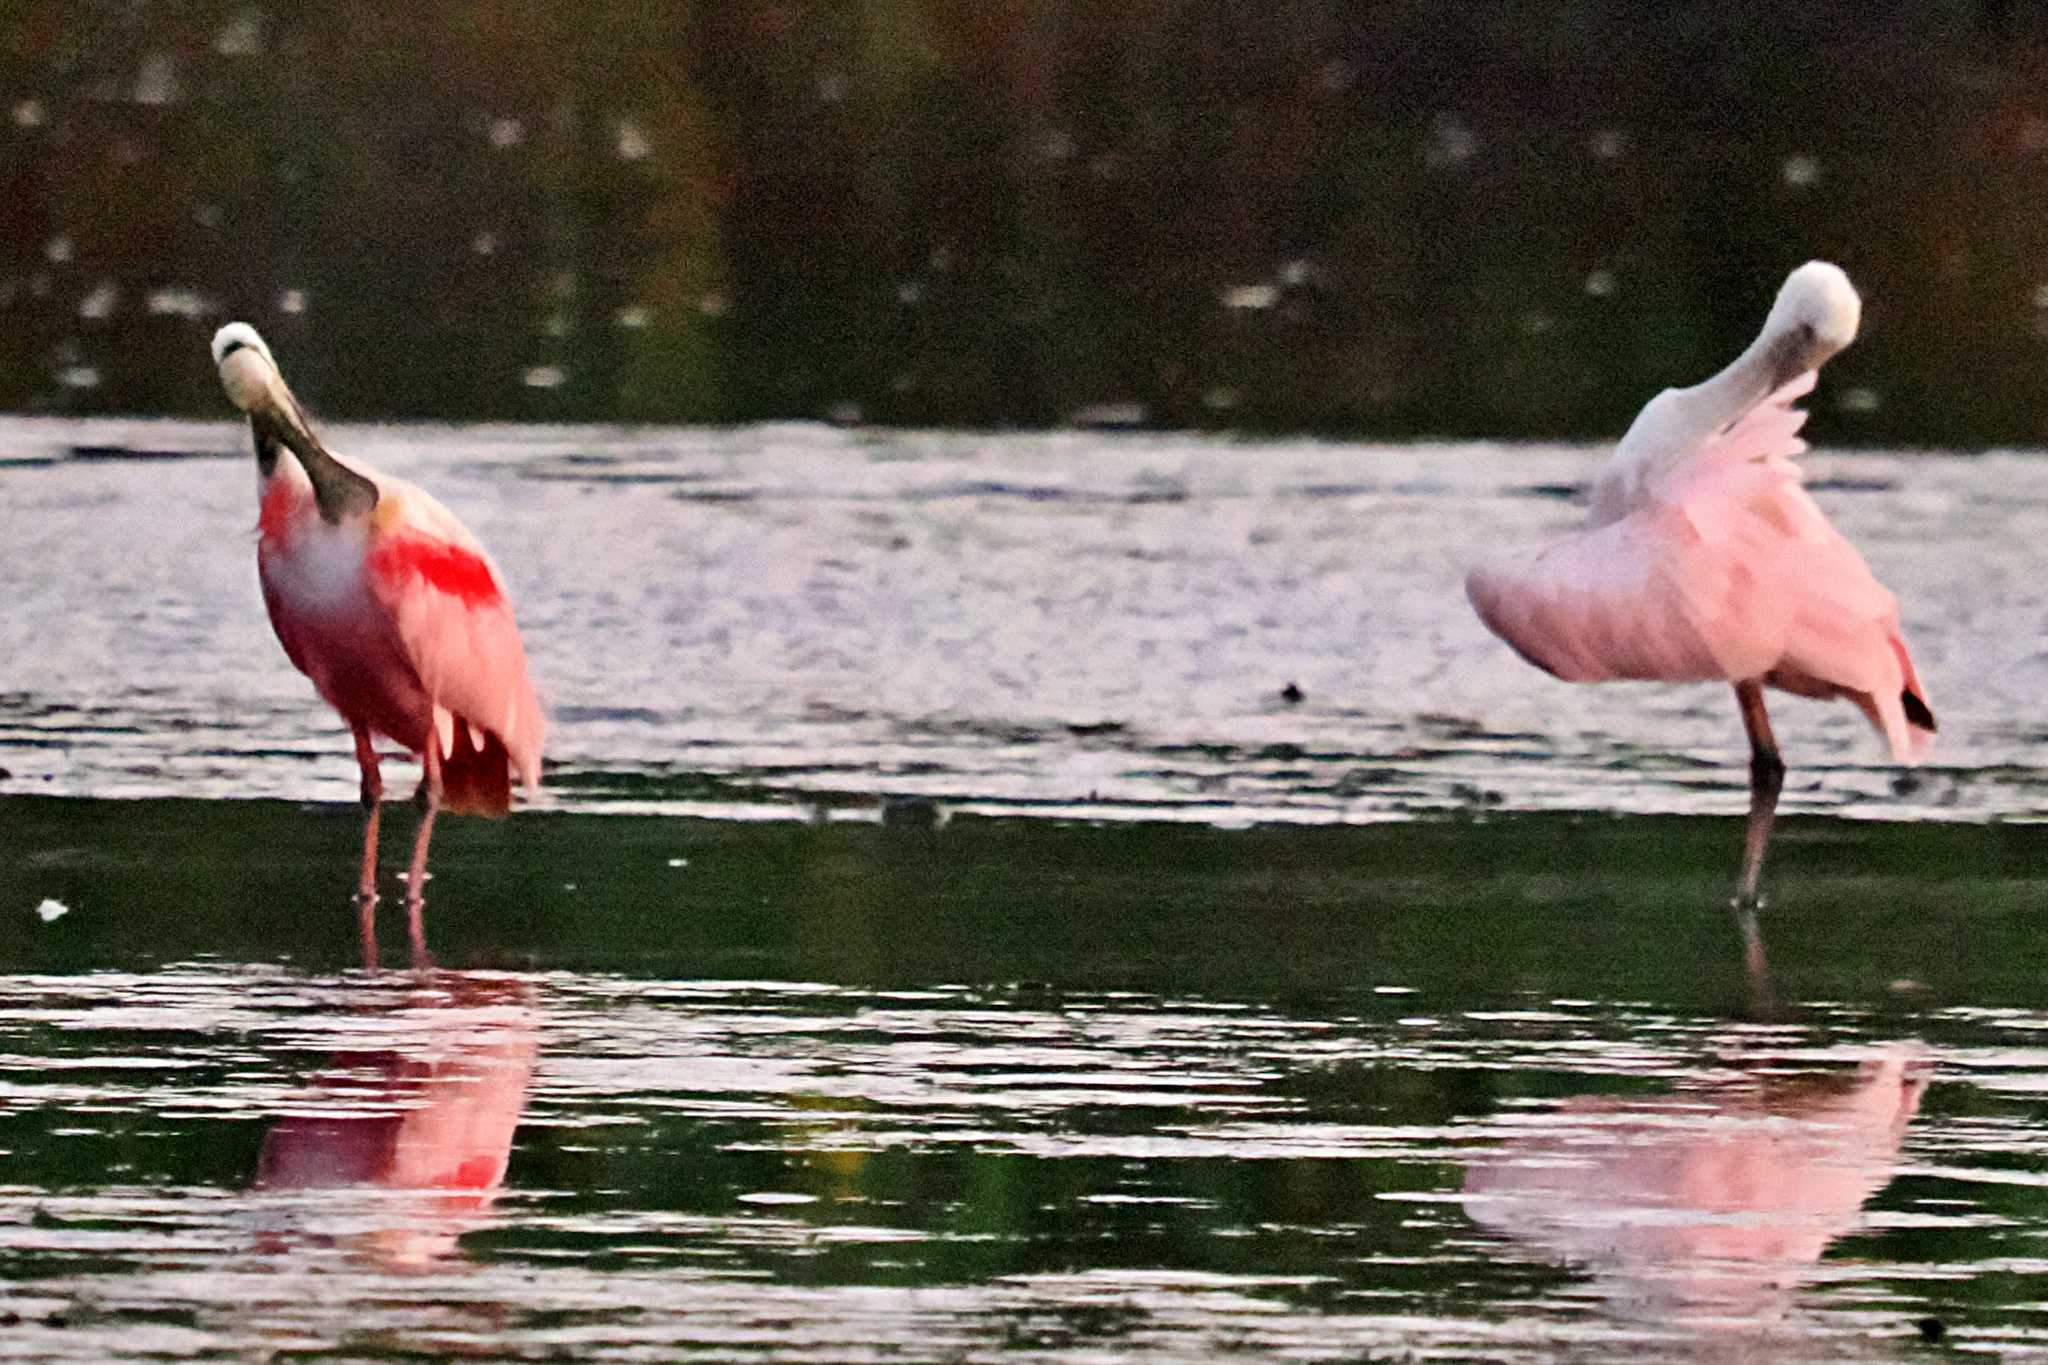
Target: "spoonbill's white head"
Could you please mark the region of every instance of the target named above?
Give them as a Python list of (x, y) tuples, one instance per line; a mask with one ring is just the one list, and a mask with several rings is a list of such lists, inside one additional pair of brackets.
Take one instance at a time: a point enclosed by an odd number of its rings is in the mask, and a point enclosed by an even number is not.
[(1816, 368), (1852, 342), (1858, 333), (1862, 301), (1844, 271), (1829, 262), (1811, 261), (1793, 270), (1781, 287), (1764, 330), (1766, 337), (1781, 338), (1784, 355), (1780, 371), (1788, 376)]
[(220, 328), (213, 337), (211, 350), (227, 395), (239, 410), (252, 413), (263, 407), (280, 406), (278, 389), (282, 388), (281, 374), (266, 343), (251, 325), (232, 321)]
[(374, 507), (379, 497), (374, 481), (337, 460), (324, 448), (283, 378), (268, 347), (255, 328), (237, 321), (219, 328), (210, 347), (228, 398), (249, 417), (260, 474), (266, 481), (275, 474), (281, 451), (290, 450), (311, 482), (324, 520), (334, 523)]

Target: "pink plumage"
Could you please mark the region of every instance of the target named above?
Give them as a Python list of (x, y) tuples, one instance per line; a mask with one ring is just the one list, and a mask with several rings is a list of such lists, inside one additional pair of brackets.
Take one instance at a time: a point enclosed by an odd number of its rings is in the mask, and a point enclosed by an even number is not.
[(346, 721), (354, 735), (368, 817), (360, 894), (374, 901), (377, 805), (382, 789), (373, 737), (381, 734), (422, 756), (424, 818), (417, 838), (410, 886), (416, 900), (423, 879), (427, 841), (437, 809), (497, 815), (508, 811), (514, 778), (531, 789), (539, 781), (545, 724), (503, 579), (483, 548), (454, 515), (420, 487), (336, 456), (316, 437), (261, 338), (244, 324), (231, 324), (216, 334), (213, 350), (228, 395), (250, 418), (261, 476), (257, 566), (268, 615), (288, 656)]
[[(1936, 724), (1900, 629), (1897, 603), (1806, 492), (1794, 457), (1804, 452), (1800, 399), (1813, 389), (1819, 366), (1854, 337), (1861, 303), (1840, 270), (1812, 262), (1789, 277), (1759, 339), (1725, 371), (1691, 389), (1665, 391), (1645, 407), (1593, 487), (1590, 524), (1546, 545), (1497, 557), (1470, 572), (1466, 592), (1485, 625), (1529, 661), (1566, 681), (1723, 681), (1737, 686), (1760, 765), (1778, 764), (1758, 689), (1768, 686), (1810, 698), (1850, 700), (1864, 712), (1900, 762), (1918, 761), (1931, 742)], [(1769, 810), (1752, 818), (1763, 825), (1745, 882), (1751, 895)], [(1775, 775), (1765, 805), (1775, 807)]]

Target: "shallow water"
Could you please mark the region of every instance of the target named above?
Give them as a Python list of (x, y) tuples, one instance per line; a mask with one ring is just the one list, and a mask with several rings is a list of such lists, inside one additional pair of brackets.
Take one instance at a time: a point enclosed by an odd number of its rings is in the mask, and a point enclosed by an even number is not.
[[(943, 1359), (1671, 1359), (1898, 1359), (1935, 1331), (1953, 1348), (2024, 1357), (2044, 1350), (2048, 992), (2041, 985), (2039, 828), (1793, 820), (1785, 852), (1800, 874), (1764, 923), (1765, 974), (1752, 980), (1724, 896), (1732, 820), (1551, 816), (1250, 830), (963, 817), (939, 830), (550, 813), (447, 829), (426, 914), (436, 970), (353, 969), (349, 813), (262, 802), (0, 800), (17, 855), (0, 874), (0, 905), (61, 904), (47, 923), (16, 910), (0, 946), (0, 1347), (7, 1358)], [(386, 907), (384, 962), (404, 959), (398, 912)]]
[[(1565, 497), (1599, 453), (1547, 447), (1395, 447), (1147, 436), (908, 434), (793, 427), (704, 430), (340, 428), (332, 443), (429, 485), (491, 545), (511, 582), (554, 724), (548, 801), (561, 807), (762, 815), (871, 810), (883, 796), (935, 797), (971, 810), (1219, 820), (1359, 821), (1459, 807), (1732, 811), (1742, 802), (1741, 730), (1724, 688), (1570, 687), (1538, 675), (1485, 633), (1462, 600), (1463, 567), (1488, 545), (1539, 538), (1582, 515)], [(0, 667), (0, 792), (350, 799), (356, 784), (348, 744), (270, 637), (254, 584), (254, 465), (235, 426), (0, 421), (0, 542), (7, 545)], [(1777, 702), (1778, 732), (1792, 764), (1786, 808), (1869, 816), (1967, 818), (2034, 814), (2041, 806), (2048, 581), (2025, 551), (2048, 497), (2048, 459), (1818, 455), (1808, 458), (1820, 499), (1895, 590), (1943, 729), (1932, 767), (1903, 780), (1851, 707)], [(79, 446), (158, 452), (153, 459), (76, 458)]]
[[(403, 910), (384, 906), (370, 971), (349, 902), (357, 824), (347, 743), (269, 638), (252, 580), (252, 476), (230, 427), (0, 423), (0, 1086), (0, 1359), (1106, 1359), (1894, 1360), (1940, 1351), (2048, 1357), (2044, 830), (2034, 816), (2039, 578), (2011, 553), (2048, 490), (2048, 461), (1820, 457), (1821, 497), (1897, 590), (1943, 725), (1938, 765), (1902, 782), (1849, 711), (1786, 702), (1778, 726), (1794, 765), (1754, 970), (1724, 904), (1739, 842), (1739, 727), (1719, 689), (1572, 689), (1542, 679), (1481, 633), (1457, 587), (1469, 546), (1564, 525), (1587, 453), (1050, 437), (879, 436), (803, 428), (708, 433), (343, 431), (336, 442), (431, 484), (495, 547), (514, 585), (557, 729), (545, 796), (507, 822), (450, 821), (437, 836), (425, 929), (437, 966), (408, 969)], [(76, 458), (78, 443), (159, 452), (147, 459)]]

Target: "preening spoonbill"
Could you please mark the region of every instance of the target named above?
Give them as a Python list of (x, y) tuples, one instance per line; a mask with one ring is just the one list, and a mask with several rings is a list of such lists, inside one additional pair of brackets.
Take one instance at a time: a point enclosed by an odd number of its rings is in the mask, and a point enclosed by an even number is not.
[(1798, 435), (1807, 415), (1794, 402), (1812, 389), (1819, 367), (1856, 337), (1861, 301), (1841, 269), (1812, 261), (1788, 276), (1757, 339), (1725, 370), (1694, 387), (1663, 391), (1640, 412), (1592, 488), (1590, 525), (1546, 545), (1484, 564), (1467, 576), (1467, 594), (1485, 624), (1526, 659), (1565, 681), (1724, 681), (1732, 684), (1751, 745), (1751, 801), (1738, 901), (1752, 907), (1785, 770), (1765, 708), (1765, 685), (1815, 699), (1847, 698), (1862, 710), (1902, 764), (1918, 761), (1937, 727), (1899, 627), (1897, 603), (1804, 490), (1794, 457), (1807, 448)]
[(287, 656), (343, 718), (353, 734), (366, 816), (359, 886), (366, 932), (376, 895), (377, 837), (382, 786), (374, 738), (380, 733), (422, 756), (421, 811), (408, 881), (416, 953), (420, 948), (419, 908), (433, 823), (439, 810), (499, 815), (508, 811), (513, 777), (531, 789), (538, 782), (545, 724), (502, 579), (480, 544), (440, 502), (408, 482), (333, 455), (313, 432), (262, 337), (246, 323), (229, 323), (215, 334), (211, 348), (227, 396), (249, 418), (259, 472), (258, 570), (267, 612)]

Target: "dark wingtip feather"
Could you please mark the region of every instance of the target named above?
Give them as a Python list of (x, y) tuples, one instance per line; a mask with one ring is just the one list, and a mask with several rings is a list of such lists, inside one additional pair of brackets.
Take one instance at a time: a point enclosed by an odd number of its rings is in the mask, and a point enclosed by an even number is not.
[(1908, 690), (1901, 693), (1901, 702), (1905, 717), (1911, 725), (1931, 733), (1938, 731), (1936, 719), (1924, 700), (1912, 691)]

